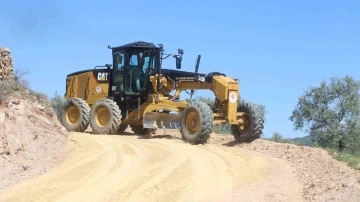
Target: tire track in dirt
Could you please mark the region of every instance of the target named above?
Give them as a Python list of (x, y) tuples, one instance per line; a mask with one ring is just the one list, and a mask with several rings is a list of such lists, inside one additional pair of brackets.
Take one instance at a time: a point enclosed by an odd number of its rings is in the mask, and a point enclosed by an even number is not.
[[(250, 154), (239, 148), (231, 148), (213, 145), (191, 145), (176, 139), (141, 139), (136, 136), (100, 135), (93, 135), (82, 133), (70, 133), (70, 149), (66, 158), (50, 174), (41, 176), (3, 190), (0, 194), (0, 201), (12, 202), (17, 201), (64, 201), (156, 201), (162, 202), (179, 201), (241, 201), (245, 199), (263, 201), (275, 201), (284, 199), (288, 196), (293, 196), (301, 193), (301, 189), (297, 190), (296, 186), (281, 189), (277, 192), (272, 186), (277, 186), (273, 179), (293, 178), (291, 171), (287, 172), (280, 169), (282, 173), (272, 171), (285, 166), (268, 157)], [(262, 193), (254, 196), (245, 196), (253, 194), (254, 190), (247, 187), (259, 188)], [(302, 201), (295, 197), (288, 197), (292, 201)], [(283, 192), (282, 197), (276, 197)]]

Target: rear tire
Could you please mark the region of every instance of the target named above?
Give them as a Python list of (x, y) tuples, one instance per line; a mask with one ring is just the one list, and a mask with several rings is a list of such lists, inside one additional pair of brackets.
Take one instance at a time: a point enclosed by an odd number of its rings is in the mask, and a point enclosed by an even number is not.
[(256, 139), (260, 138), (263, 132), (264, 124), (264, 112), (258, 105), (242, 101), (239, 104), (237, 111), (240, 112), (245, 112), (247, 115), (248, 127), (243, 129), (240, 128), (239, 125), (232, 125), (231, 127), (232, 133), (234, 137), (237, 141), (244, 142), (251, 142), (255, 140)]
[(182, 136), (182, 139), (187, 142), (194, 145), (199, 144), (203, 144), (207, 143), (213, 128), (213, 114), (210, 106), (203, 102), (196, 101), (191, 103), (190, 103), (188, 107), (182, 112), (180, 127), (180, 131)]
[(102, 99), (97, 101), (96, 101), (92, 107), (91, 106), (90, 119), (90, 124), (92, 128), (93, 133), (96, 134), (112, 134), (116, 133), (120, 126), (122, 117), (121, 112), (117, 103), (112, 100), (108, 99)]
[(89, 124), (89, 120), (90, 108), (86, 101), (80, 98), (73, 97), (68, 100), (67, 100), (64, 106), (62, 115), (61, 120), (63, 126), (70, 132), (83, 132), (88, 128)]

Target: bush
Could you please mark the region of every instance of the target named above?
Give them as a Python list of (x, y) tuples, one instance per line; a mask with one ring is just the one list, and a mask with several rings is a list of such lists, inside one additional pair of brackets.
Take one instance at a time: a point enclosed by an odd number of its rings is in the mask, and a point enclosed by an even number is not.
[(283, 138), (283, 136), (278, 132), (274, 132), (271, 138), (268, 139), (268, 140), (280, 143), (288, 143), (295, 144), (294, 142), (289, 139), (285, 138)]
[(15, 91), (14, 85), (15, 87), (15, 85), (13, 80), (5, 80), (0, 83), (0, 102), (2, 102), (4, 100), (11, 94)]
[(14, 72), (14, 78), (10, 78), (1, 82), (0, 83), (0, 102), (1, 102), (7, 98), (10, 95), (15, 92), (20, 91), (28, 90), (29, 88), (29, 83), (24, 77), (29, 74), (29, 71), (26, 69), (15, 69)]
[(63, 116), (63, 110), (66, 100), (63, 96), (59, 95), (56, 91), (54, 95), (50, 100), (50, 102), (52, 107), (54, 111), (54, 112), (60, 121), (62, 114)]

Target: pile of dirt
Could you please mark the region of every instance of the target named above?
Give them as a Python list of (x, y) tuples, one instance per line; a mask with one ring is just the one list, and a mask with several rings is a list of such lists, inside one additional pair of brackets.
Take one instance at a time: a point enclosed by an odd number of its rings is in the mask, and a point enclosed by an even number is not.
[(306, 201), (324, 201), (328, 202), (347, 201), (360, 201), (360, 172), (348, 167), (345, 163), (336, 160), (328, 154), (325, 150), (303, 146), (299, 146), (291, 144), (278, 143), (261, 139), (256, 140), (251, 143), (238, 144), (234, 141), (232, 136), (216, 135), (211, 136), (210, 143), (219, 145), (235, 147), (239, 147), (281, 159), (288, 162), (294, 169), (297, 179), (293, 179), (302, 183), (304, 188), (303, 192), (303, 196)]
[[(47, 172), (59, 159), (62, 155), (67, 138), (65, 131), (61, 125), (57, 120), (55, 115), (48, 100), (42, 98), (30, 91), (25, 89), (20, 91), (15, 91), (3, 98), (0, 102), (0, 189), (4, 187), (21, 181), (33, 176)], [(8, 81), (12, 76), (12, 61), (8, 51), (2, 51), (7, 49), (2, 49), (0, 60), (1, 67), (0, 70), (0, 78)], [(11, 87), (8, 84), (4, 87)], [(0, 79), (0, 86), (2, 84)]]

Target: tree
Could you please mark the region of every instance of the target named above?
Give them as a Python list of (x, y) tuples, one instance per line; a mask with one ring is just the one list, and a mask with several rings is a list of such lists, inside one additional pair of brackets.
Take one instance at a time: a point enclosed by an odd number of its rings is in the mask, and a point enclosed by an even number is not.
[(293, 122), (295, 130), (303, 130), (303, 129), (313, 137), (317, 145), (328, 148), (333, 148), (341, 151), (343, 150), (354, 151), (358, 150), (359, 145), (354, 143), (355, 140), (359, 144), (360, 138), (360, 118), (360, 96), (359, 92), (360, 88), (360, 82), (349, 76), (345, 76), (344, 78), (331, 78), (329, 83), (322, 81), (318, 87), (311, 87), (307, 90), (299, 97), (298, 102), (289, 119)]
[(269, 139), (276, 142), (280, 142), (284, 139), (280, 133), (278, 132), (273, 132), (273, 134), (271, 138)]

